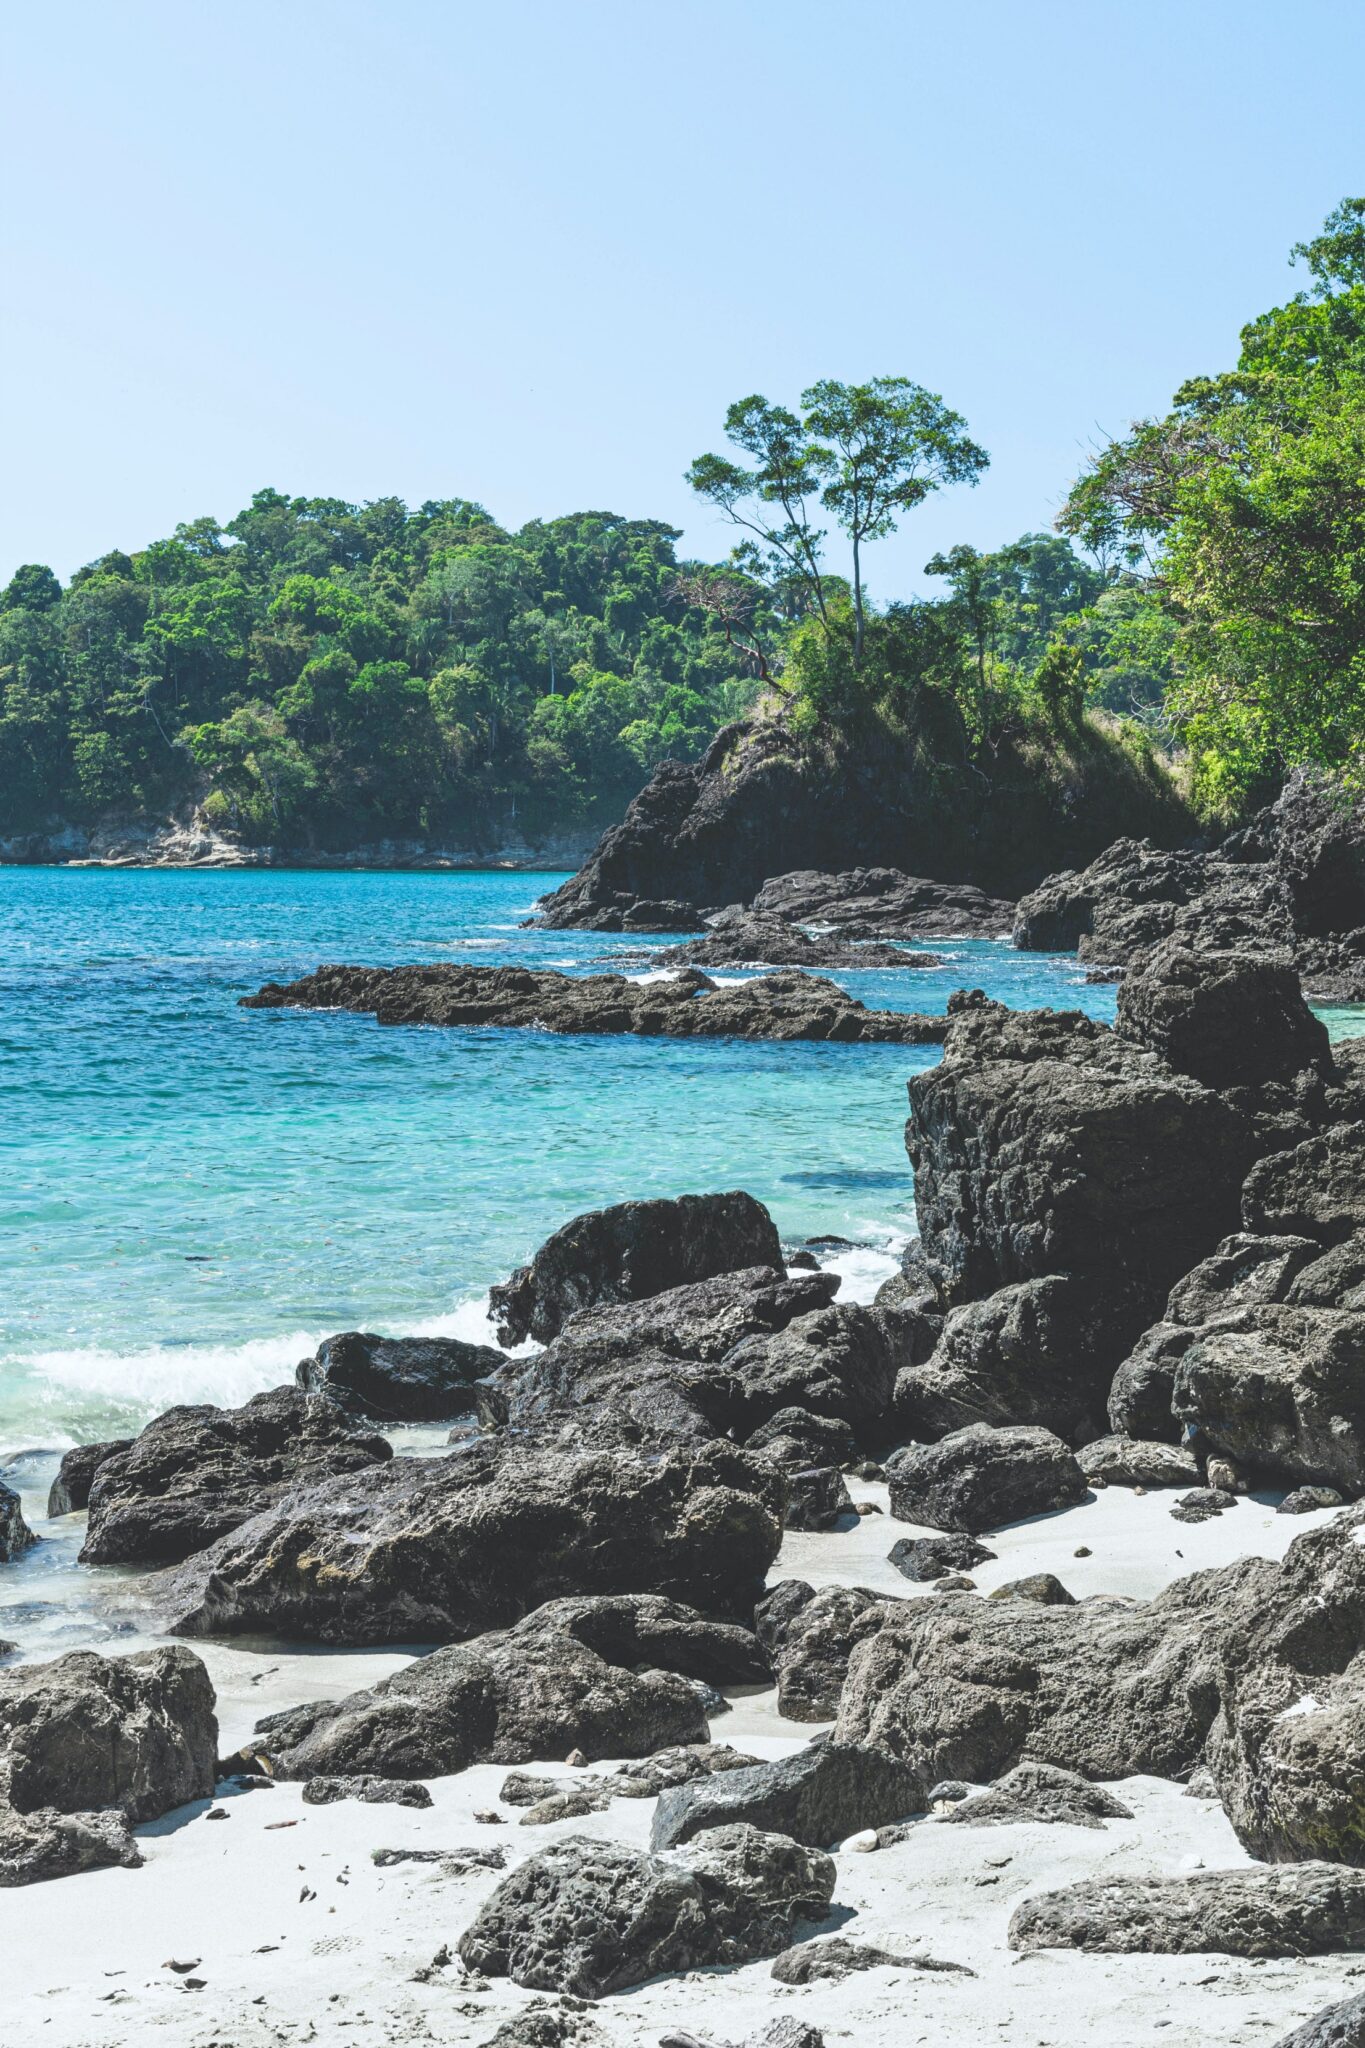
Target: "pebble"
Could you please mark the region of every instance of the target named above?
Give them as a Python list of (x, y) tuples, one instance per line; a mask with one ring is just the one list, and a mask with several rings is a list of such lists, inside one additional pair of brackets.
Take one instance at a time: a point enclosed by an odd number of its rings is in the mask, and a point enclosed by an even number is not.
[(1077, 1558), (1084, 1558), (1093, 1555), (1089, 1546), (1081, 1545), (1074, 1550), (1073, 1555)]

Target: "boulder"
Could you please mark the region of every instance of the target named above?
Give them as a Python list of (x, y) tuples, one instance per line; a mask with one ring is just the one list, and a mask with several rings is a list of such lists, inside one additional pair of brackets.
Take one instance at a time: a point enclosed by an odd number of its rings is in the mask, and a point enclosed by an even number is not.
[(214, 1692), (202, 1661), (185, 1647), (171, 1646), (108, 1659), (91, 1652), (74, 1652), (48, 1663), (19, 1666), (0, 1675), (0, 1802), (21, 1816), (47, 1811), (80, 1817), (98, 1809), (113, 1809), (132, 1823), (149, 1821), (213, 1791), (217, 1750)]
[(1275, 1567), (1247, 1564), (1182, 1580), (1149, 1604), (1099, 1597), (1065, 1607), (948, 1593), (936, 1599), (883, 1603), (850, 1651), (834, 1732), (837, 1741), (882, 1749), (917, 1766), (930, 1786), (945, 1778), (985, 1784), (1029, 1757), (1101, 1780), (1144, 1774), (1181, 1778), (1199, 1762), (1218, 1707), (1216, 1626), (1245, 1582), (1274, 1576)]
[(1182, 1434), (1172, 1412), (1175, 1378), (1179, 1361), (1194, 1340), (1195, 1330), (1162, 1321), (1153, 1325), (1139, 1337), (1130, 1355), (1116, 1368), (1110, 1389), (1107, 1407), (1110, 1429), (1127, 1438), (1158, 1440), (1176, 1444)]
[(1365, 2048), (1365, 1993), (1361, 1993), (1324, 2009), (1311, 2017), (1287, 2036), (1282, 2037), (1276, 2048)]
[(895, 1417), (901, 1434), (929, 1440), (973, 1424), (1032, 1423), (1074, 1440), (1094, 1435), (1103, 1423), (1114, 1357), (1122, 1352), (1141, 1313), (1121, 1285), (1116, 1290), (1071, 1276), (1054, 1275), (1004, 1286), (981, 1300), (961, 1304), (949, 1311), (930, 1356), (900, 1370), (895, 1387)]
[(258, 1723), (249, 1751), (277, 1777), (424, 1778), (448, 1775), (480, 1762), (519, 1763), (578, 1750), (588, 1759), (650, 1754), (666, 1745), (705, 1742), (708, 1732), (702, 1699), (695, 1685), (674, 1673), (612, 1665), (565, 1631), (548, 1628), (496, 1633), (433, 1652), (379, 1683), (335, 1702), (318, 1703), (270, 1716)]
[(1204, 1443), (1240, 1467), (1272, 1482), (1329, 1486), (1354, 1499), (1365, 1489), (1365, 1383), (1360, 1372), (1365, 1350), (1365, 1312), (1270, 1305), (1247, 1308), (1214, 1319), (1199, 1330), (1176, 1370), (1172, 1406), (1178, 1421), (1196, 1426)]
[(1200, 1478), (1199, 1468), (1192, 1454), (1184, 1448), (1165, 1442), (1133, 1439), (1115, 1435), (1098, 1439), (1076, 1452), (1077, 1463), (1088, 1481), (1100, 1480), (1109, 1485), (1154, 1488), (1197, 1485)]
[(888, 1824), (926, 1809), (928, 1786), (914, 1767), (873, 1750), (821, 1741), (789, 1757), (689, 1783), (664, 1792), (655, 1811), (650, 1846), (657, 1851), (678, 1846), (707, 1830), (742, 1822), (788, 1836), (814, 1847), (832, 1847), (859, 1831)]
[(1111, 1296), (1126, 1296), (1133, 1341), (1201, 1250), (1232, 1228), (1255, 1141), (1245, 1120), (1212, 1091), (1080, 1013), (1013, 1012), (976, 993), (951, 998), (944, 1060), (909, 1081), (911, 1114), (906, 1130), (923, 1250), (951, 1303), (971, 1300), (1016, 1283), (1059, 1273), (1089, 1279)]
[(324, 966), (290, 984), (268, 984), (239, 1003), (249, 1009), (343, 1010), (374, 1016), (379, 1025), (518, 1028), (562, 1034), (909, 1044), (940, 1044), (945, 1028), (942, 1017), (869, 1009), (829, 979), (797, 970), (781, 970), (738, 983), (715, 984), (700, 968), (686, 968), (647, 983), (616, 974), (574, 976), (547, 969), (438, 964), (387, 968)]
[(857, 1443), (851, 1428), (836, 1418), (817, 1414), (806, 1408), (793, 1406), (780, 1409), (747, 1436), (744, 1447), (753, 1451), (762, 1451), (786, 1467), (827, 1464), (842, 1465), (852, 1463), (857, 1455)]
[(116, 1439), (73, 1447), (64, 1453), (56, 1476), (49, 1491), (48, 1516), (53, 1518), (86, 1509), (93, 1479), (100, 1465), (108, 1458), (131, 1449), (133, 1439)]
[(888, 1465), (891, 1514), (901, 1520), (950, 1531), (978, 1534), (1077, 1503), (1088, 1496), (1085, 1476), (1068, 1446), (1046, 1430), (1026, 1426), (999, 1428), (976, 1425), (957, 1431), (933, 1445), (913, 1446), (897, 1454)]
[(747, 1612), (778, 1547), (784, 1498), (780, 1475), (768, 1462), (717, 1441), (652, 1457), (483, 1440), (442, 1459), (404, 1459), (302, 1488), (156, 1583), (159, 1606), (178, 1635), (273, 1633), (344, 1644), (455, 1640), (510, 1624), (546, 1601), (571, 1593), (659, 1593), (721, 1615)]
[(291, 1388), (259, 1394), (240, 1409), (176, 1406), (149, 1424), (127, 1449), (100, 1460), (90, 1486), (86, 1539), (79, 1558), (86, 1564), (178, 1562), (233, 1531), (296, 1486), (379, 1467), (393, 1457), (387, 1440), (358, 1428), (333, 1402)]
[(887, 1608), (898, 1605), (864, 1588), (833, 1586), (817, 1591), (804, 1581), (781, 1581), (760, 1602), (755, 1613), (755, 1630), (776, 1671), (779, 1713), (786, 1719), (803, 1722), (831, 1720), (836, 1714), (853, 1646), (880, 1630)]
[[(827, 1531), (833, 1529), (843, 1517), (854, 1512), (853, 1502), (840, 1470), (834, 1466), (816, 1467), (787, 1468), (788, 1497), (783, 1527), (800, 1531)], [(772, 1456), (771, 1450), (762, 1455)]]
[(1298, 1488), (1287, 1494), (1279, 1503), (1276, 1512), (1282, 1514), (1301, 1514), (1343, 1506), (1342, 1496), (1332, 1488), (1310, 1486)]
[(6, 1485), (0, 1482), (0, 1563), (9, 1562), (21, 1555), (38, 1540), (25, 1522), (19, 1495)]
[(504, 1878), (457, 1943), (466, 1968), (507, 1978), (524, 1987), (597, 1998), (664, 1973), (717, 1965), (731, 1965), (773, 1955), (788, 1945), (798, 1922), (826, 1917), (833, 1892), (836, 1870), (832, 1858), (777, 1835), (740, 1825), (711, 1831), (685, 1851), (664, 1855), (646, 1854), (611, 1842), (570, 1837), (539, 1852)]
[(506, 1363), (502, 1353), (494, 1348), (441, 1337), (384, 1338), (370, 1333), (348, 1332), (324, 1340), (314, 1357), (301, 1361), (296, 1370), (296, 1385), (307, 1394), (326, 1397), (347, 1413), (383, 1423), (437, 1422), (472, 1413), (477, 1403), (476, 1386)]
[(1325, 1077), (1332, 1067), (1326, 1027), (1310, 1012), (1289, 958), (1248, 951), (1224, 952), (1194, 951), (1171, 942), (1154, 949), (1129, 969), (1117, 995), (1117, 1030), (1159, 1056), (1168, 1066), (1216, 1090), (1258, 1088), (1272, 1082), (1289, 1082), (1306, 1069)]
[(900, 1538), (892, 1547), (887, 1559), (908, 1579), (918, 1582), (933, 1581), (954, 1572), (969, 1572), (978, 1564), (994, 1560), (997, 1554), (971, 1536), (963, 1534), (943, 1534), (917, 1538)]
[(10, 1888), (110, 1866), (139, 1867), (143, 1860), (124, 1814), (115, 1810), (68, 1813), (45, 1807), (21, 1814), (0, 1803), (0, 1888)]
[(1063, 1584), (1050, 1572), (1038, 1572), (1003, 1584), (992, 1591), (988, 1597), (993, 1600), (1026, 1600), (1038, 1605), (1054, 1607), (1075, 1605), (1075, 1598)]
[(751, 1266), (781, 1267), (781, 1243), (767, 1208), (744, 1192), (628, 1202), (578, 1216), (555, 1232), (509, 1281), (491, 1290), (491, 1305), (502, 1342), (511, 1346), (529, 1337), (546, 1344), (560, 1333), (568, 1319), (583, 1308), (645, 1299), (686, 1284)]
[(1092, 1952), (1166, 1954), (1218, 1953), (1258, 1958), (1325, 1954), (1365, 1949), (1365, 1873), (1311, 1861), (1280, 1870), (1223, 1870), (1178, 1877), (1092, 1879), (1025, 1900), (1010, 1920), (1009, 1946), (1019, 1951), (1068, 1948)]
[(1070, 1770), (1040, 1762), (1026, 1760), (985, 1790), (957, 1803), (938, 1818), (944, 1823), (974, 1826), (1027, 1823), (1060, 1824), (1099, 1828), (1110, 1818), (1133, 1819), (1133, 1810), (1112, 1794)]
[(1132, 967), (1165, 942), (1174, 941), (1196, 952), (1244, 949), (1290, 955), (1295, 940), (1290, 892), (1272, 866), (1264, 861), (1244, 861), (1192, 850), (1169, 851), (1141, 839), (1119, 838), (1084, 869), (1055, 873), (1019, 901), (1013, 931), (1014, 945), (1026, 950), (1077, 951), (1082, 961)]
[[(835, 1274), (756, 1267), (680, 1287), (645, 1301), (580, 1311), (543, 1353), (508, 1364), (498, 1384), (506, 1422), (514, 1429), (600, 1444), (656, 1448), (722, 1436), (747, 1438), (796, 1408), (823, 1424), (843, 1424), (842, 1434), (823, 1441), (878, 1440), (887, 1424), (901, 1351), (896, 1322), (875, 1309), (831, 1303), (840, 1280)], [(803, 1425), (813, 1453), (805, 1463), (833, 1462)]]

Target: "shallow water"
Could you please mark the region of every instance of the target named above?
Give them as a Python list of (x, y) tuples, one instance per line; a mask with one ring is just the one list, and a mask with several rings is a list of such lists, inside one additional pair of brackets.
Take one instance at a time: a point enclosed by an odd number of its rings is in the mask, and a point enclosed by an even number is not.
[[(384, 1029), (359, 1016), (242, 1012), (238, 996), (326, 961), (457, 959), (587, 969), (641, 941), (517, 929), (555, 875), (207, 872), (12, 869), (0, 871), (0, 1097), (6, 1162), (0, 1256), (0, 1448), (54, 1445), (130, 1429), (176, 1399), (235, 1401), (282, 1379), (323, 1334), (356, 1325), (388, 1331), (476, 1329), (485, 1292), (572, 1213), (623, 1197), (744, 1186), (768, 1203), (786, 1237), (832, 1232), (875, 1247), (898, 1241), (912, 1224), (911, 1185), (901, 1137), (906, 1076), (938, 1058), (936, 1049), (561, 1038), (528, 1032)], [(1111, 1015), (1113, 989), (1086, 986), (1075, 962), (966, 941), (934, 943), (944, 967), (836, 977), (872, 1005), (941, 1011), (952, 988), (975, 984), (1016, 1005), (1054, 1003)]]

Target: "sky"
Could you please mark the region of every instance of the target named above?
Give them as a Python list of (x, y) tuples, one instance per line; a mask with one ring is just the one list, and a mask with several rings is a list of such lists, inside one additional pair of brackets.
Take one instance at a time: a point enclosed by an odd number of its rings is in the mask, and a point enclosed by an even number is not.
[(226, 521), (261, 487), (348, 499), (475, 497), (507, 525), (590, 507), (673, 522), (685, 552), (720, 560), (734, 537), (682, 481), (691, 458), (722, 443), (726, 405), (753, 390), (791, 405), (814, 379), (904, 375), (941, 394), (992, 454), (981, 485), (940, 493), (872, 551), (867, 568), (878, 600), (933, 591), (922, 565), (959, 539), (988, 548), (1049, 524), (1091, 447), (1164, 404), (1184, 377), (1229, 364), (1244, 320), (1302, 286), (1286, 258), (1344, 195), (1365, 192), (1365, 7), (1357, 0), (957, 0), (670, 0), (334, 0), (49, 2), (6, 12), (0, 140), (0, 581), (26, 560), (70, 571), (115, 545), (131, 550), (205, 512)]

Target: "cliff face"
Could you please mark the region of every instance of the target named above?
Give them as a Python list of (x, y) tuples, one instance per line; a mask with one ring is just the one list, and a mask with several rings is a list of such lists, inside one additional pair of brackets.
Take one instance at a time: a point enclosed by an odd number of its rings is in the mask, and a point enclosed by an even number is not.
[(1173, 846), (1189, 839), (1196, 829), (1163, 769), (1128, 752), (1113, 735), (1092, 726), (1049, 744), (1034, 738), (1003, 743), (987, 766), (935, 757), (921, 735), (878, 726), (855, 740), (844, 735), (800, 737), (780, 718), (734, 724), (721, 732), (699, 765), (663, 764), (572, 880), (545, 901), (545, 922), (562, 927), (593, 925), (638, 902), (712, 907), (750, 900), (768, 877), (794, 870), (885, 866), (946, 882), (969, 882), (997, 895), (1016, 897), (1057, 866), (1086, 862), (1124, 831)]

